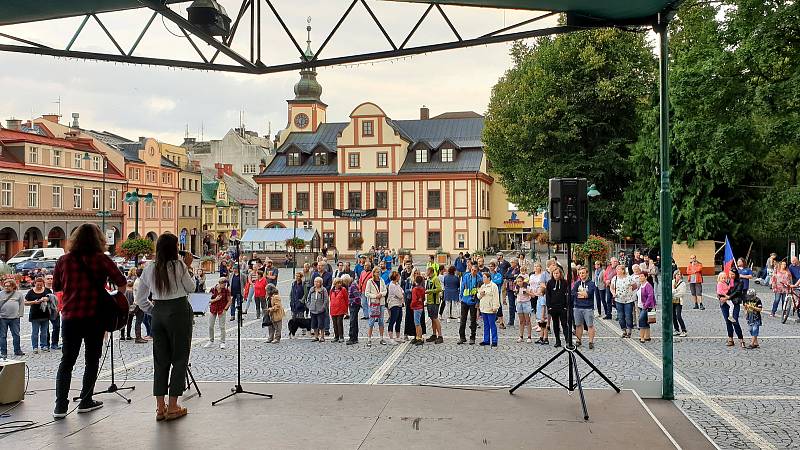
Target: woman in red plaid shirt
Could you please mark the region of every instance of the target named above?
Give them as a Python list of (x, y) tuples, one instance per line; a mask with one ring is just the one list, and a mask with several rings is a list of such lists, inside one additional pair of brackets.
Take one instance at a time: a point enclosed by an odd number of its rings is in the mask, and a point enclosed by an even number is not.
[(60, 257), (55, 266), (53, 277), (53, 291), (64, 293), (60, 301), (62, 321), (61, 331), (63, 339), (62, 356), (56, 379), (56, 404), (53, 415), (57, 420), (67, 416), (69, 401), (68, 397), (73, 368), (81, 349), (81, 344), (85, 342), (85, 367), (78, 413), (93, 411), (102, 407), (102, 402), (93, 400), (92, 396), (98, 372), (104, 333), (102, 324), (97, 315), (99, 301), (107, 280), (114, 284), (122, 294), (127, 290), (126, 279), (111, 259), (103, 253), (107, 247), (105, 236), (96, 224), (82, 224), (70, 236), (70, 252)]

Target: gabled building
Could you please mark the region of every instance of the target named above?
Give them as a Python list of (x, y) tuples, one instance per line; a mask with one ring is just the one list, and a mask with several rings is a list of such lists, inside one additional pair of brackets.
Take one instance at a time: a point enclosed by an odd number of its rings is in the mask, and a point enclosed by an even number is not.
[[(121, 168), (111, 162), (103, 164), (106, 153), (98, 148), (91, 139), (80, 137), (77, 133), (61, 138), (52, 136), (43, 129), (32, 124), (23, 125), (19, 120), (9, 120), (5, 129), (0, 129), (0, 258), (5, 260), (23, 248), (64, 247), (67, 238), (80, 224), (92, 222), (112, 232), (118, 245), (123, 232), (123, 212), (122, 201), (126, 187), (126, 181)], [(108, 211), (104, 221), (100, 211)]]
[(258, 174), (260, 165), (269, 163), (274, 155), (273, 144), (268, 136), (260, 136), (255, 132), (242, 128), (230, 129), (221, 140), (197, 141), (192, 138), (187, 138), (182, 146), (189, 151), (190, 160), (199, 162), (201, 167), (205, 169), (213, 169), (218, 164), (229, 164), (233, 173), (241, 177), (254, 187), (256, 186), (252, 177)]
[[(231, 164), (218, 164), (212, 169), (202, 169), (204, 184), (204, 207), (204, 224), (206, 243), (219, 248), (225, 248), (230, 238), (237, 237), (241, 238), (246, 230), (258, 227), (258, 191), (244, 178), (233, 172)], [(216, 204), (217, 210), (212, 213), (211, 204)]]

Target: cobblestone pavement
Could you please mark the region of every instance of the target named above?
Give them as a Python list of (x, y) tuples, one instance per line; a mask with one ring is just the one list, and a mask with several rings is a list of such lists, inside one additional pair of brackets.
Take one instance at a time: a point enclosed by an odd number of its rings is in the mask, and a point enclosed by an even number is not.
[[(800, 343), (800, 325), (791, 321), (785, 325), (765, 314), (760, 350), (748, 350), (725, 346), (726, 332), (716, 299), (706, 298), (707, 310), (685, 310), (684, 315), (690, 337), (674, 339), (676, 404), (721, 448), (798, 448), (800, 440), (793, 418), (800, 417), (800, 365), (797, 348)], [(458, 324), (454, 321), (444, 323), (445, 344), (440, 345), (426, 344), (420, 348), (404, 344), (378, 345), (376, 337), (368, 348), (363, 338), (357, 346), (312, 342), (307, 338), (288, 339), (285, 323), (282, 342), (278, 345), (265, 343), (265, 332), (251, 310), (244, 320), (242, 331), (242, 381), (252, 382), (425, 384), (499, 386), (513, 385), (555, 354), (555, 348), (516, 342), (519, 329), (512, 327), (500, 331), (500, 346), (494, 349), (475, 345), (456, 345)], [(661, 383), (661, 326), (653, 326), (653, 341), (641, 344), (635, 339), (620, 339), (615, 321), (598, 320), (596, 348), (583, 351), (597, 367), (621, 387), (644, 381)], [(193, 372), (198, 381), (234, 381), (236, 377), (236, 322), (228, 322), (227, 349), (203, 348), (208, 339), (207, 317), (196, 317), (191, 359)], [(115, 340), (115, 378), (118, 385), (152, 378), (152, 357), (150, 345)], [(23, 347), (32, 379), (54, 379), (59, 357), (57, 353), (30, 354), (30, 324), (22, 320)], [(104, 387), (111, 376), (110, 358), (106, 358), (97, 387)], [(550, 374), (559, 379), (566, 379), (565, 360), (551, 366)], [(282, 270), (280, 289), (287, 299), (291, 271)], [(588, 375), (584, 385), (591, 388), (603, 388), (606, 384), (596, 375)], [(527, 384), (531, 387), (554, 387), (553, 382), (537, 376)], [(771, 304), (771, 294), (758, 287), (766, 308)], [(83, 369), (80, 359), (73, 374), (76, 385)], [(359, 321), (362, 337), (365, 333), (366, 321)], [(581, 362), (582, 376), (588, 367)], [(714, 292), (709, 284), (705, 292)], [(483, 330), (478, 328), (479, 341)]]

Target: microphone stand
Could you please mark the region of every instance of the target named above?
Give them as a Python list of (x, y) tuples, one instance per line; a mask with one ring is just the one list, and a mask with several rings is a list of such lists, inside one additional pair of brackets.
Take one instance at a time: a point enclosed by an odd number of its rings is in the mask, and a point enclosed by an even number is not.
[[(109, 346), (110, 348), (111, 376), (111, 383), (107, 389), (102, 391), (94, 392), (93, 395), (96, 395), (110, 393), (114, 393), (124, 400), (129, 404), (131, 403), (131, 399), (120, 393), (120, 391), (129, 390), (135, 390), (135, 386), (118, 387), (115, 383), (114, 353), (113, 337), (113, 333), (112, 331), (106, 344), (108, 350)], [(81, 400), (81, 397), (74, 397), (73, 401)]]
[[(237, 310), (237, 382), (231, 390), (231, 393), (219, 399), (212, 402), (212, 406), (215, 406), (219, 403), (238, 394), (247, 394), (270, 399), (273, 398), (273, 395), (249, 391), (243, 389), (241, 382), (241, 330), (243, 318), (242, 317), (242, 302), (240, 300), (236, 306)], [(239, 249), (240, 243), (240, 239), (235, 239), (234, 243), (236, 247), (237, 263), (239, 263), (240, 253)]]

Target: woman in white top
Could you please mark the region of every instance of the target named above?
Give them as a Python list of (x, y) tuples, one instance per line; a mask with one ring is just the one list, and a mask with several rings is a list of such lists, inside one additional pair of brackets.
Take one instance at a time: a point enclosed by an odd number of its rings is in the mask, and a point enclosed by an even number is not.
[(484, 334), (483, 341), (479, 343), (482, 346), (490, 345), (497, 348), (498, 343), (498, 339), (496, 319), (497, 312), (500, 308), (500, 295), (496, 284), (492, 282), (491, 275), (489, 272), (483, 272), (483, 283), (478, 289), (477, 296), (480, 300), (479, 306), (484, 327)]
[(685, 338), (687, 334), (686, 326), (682, 317), (682, 310), (684, 303), (684, 298), (687, 292), (687, 285), (682, 278), (680, 271), (676, 270), (673, 275), (672, 290), (673, 318), (674, 334)]
[[(174, 234), (165, 233), (160, 236), (156, 245), (156, 258), (154, 262), (145, 267), (136, 290), (136, 302), (142, 310), (152, 315), (154, 374), (153, 392), (157, 402), (156, 421), (176, 419), (187, 415), (187, 409), (178, 405), (177, 400), (183, 394), (192, 337), (192, 319), (193, 313), (186, 294), (194, 291), (195, 283), (188, 269), (192, 262), (192, 256), (187, 251), (182, 262), (178, 255), (178, 239)], [(169, 405), (165, 404), (165, 397), (169, 393)], [(152, 301), (147, 298), (152, 295)]]
[(634, 303), (637, 298), (636, 292), (638, 287), (637, 282), (634, 277), (628, 275), (627, 269), (621, 264), (616, 267), (616, 275), (611, 279), (610, 287), (612, 294), (616, 302), (618, 320), (621, 329), (623, 333), (622, 338), (630, 338), (633, 326), (633, 311)]

